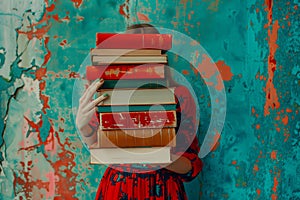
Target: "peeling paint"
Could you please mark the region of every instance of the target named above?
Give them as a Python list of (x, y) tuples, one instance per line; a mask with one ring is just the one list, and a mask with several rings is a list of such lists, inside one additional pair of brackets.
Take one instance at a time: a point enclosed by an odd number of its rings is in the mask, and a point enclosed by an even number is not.
[(266, 91), (266, 102), (264, 108), (264, 115), (266, 115), (270, 114), (269, 108), (270, 109), (277, 109), (281, 106), (280, 105), (278, 98), (277, 92), (274, 85), (274, 74), (276, 70), (276, 63), (275, 54), (278, 47), (276, 43), (278, 36), (278, 29), (280, 28), (278, 20), (275, 20), (273, 25), (273, 11), (272, 13), (273, 5), (273, 0), (266, 0), (265, 2), (267, 7), (266, 8), (268, 20), (267, 29), (268, 27), (268, 42), (269, 46), (268, 67), (268, 78), (266, 84), (265, 93)]

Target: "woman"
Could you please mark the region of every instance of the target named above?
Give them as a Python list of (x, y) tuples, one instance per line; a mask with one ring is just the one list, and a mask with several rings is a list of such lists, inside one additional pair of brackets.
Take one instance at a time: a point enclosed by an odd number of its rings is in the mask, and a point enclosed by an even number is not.
[[(176, 146), (172, 150), (172, 163), (166, 166), (152, 165), (147, 165), (147, 170), (133, 165), (119, 165), (109, 166), (106, 170), (101, 180), (95, 199), (99, 200), (130, 199), (148, 199), (150, 200), (155, 199), (159, 200), (172, 199), (187, 199), (183, 184), (184, 181), (190, 181), (198, 175), (202, 168), (202, 163), (198, 156), (199, 150), (198, 141), (195, 135), (197, 129), (196, 116), (196, 108), (195, 103), (188, 89), (175, 83), (172, 79), (169, 79), (169, 85), (176, 86), (175, 93), (177, 104), (177, 118), (180, 123), (177, 127), (176, 140)], [(96, 129), (91, 122), (95, 112), (95, 106), (103, 101), (108, 96), (104, 94), (92, 101), (92, 98), (97, 89), (105, 82), (101, 79), (92, 83), (86, 90), (80, 101), (79, 109), (77, 115), (76, 124), (87, 143), (92, 144), (96, 139)], [(136, 34), (141, 33), (145, 34), (150, 33), (159, 33), (154, 27), (148, 24), (137, 24), (128, 28), (126, 32)], [(171, 73), (168, 69), (166, 73)]]

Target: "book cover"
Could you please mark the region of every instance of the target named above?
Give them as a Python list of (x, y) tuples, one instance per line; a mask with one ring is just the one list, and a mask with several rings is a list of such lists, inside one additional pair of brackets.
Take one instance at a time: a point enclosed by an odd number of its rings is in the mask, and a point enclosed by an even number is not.
[(156, 49), (167, 50), (171, 49), (172, 45), (172, 35), (170, 34), (128, 34), (124, 33), (120, 34), (112, 33), (96, 33), (96, 47), (102, 49), (102, 48), (109, 49)]
[(123, 148), (132, 147), (153, 147), (176, 146), (175, 128), (164, 128), (160, 129), (145, 129), (123, 130), (114, 130), (106, 131), (99, 129), (98, 132), (98, 148), (108, 148), (119, 147)]
[(106, 89), (129, 89), (135, 88), (150, 89), (150, 88), (152, 89), (165, 88), (168, 84), (168, 83), (167, 79), (146, 79), (142, 80), (142, 79), (135, 80), (131, 79), (132, 80), (106, 80), (101, 87), (101, 88)]
[(126, 105), (154, 105), (159, 104), (157, 105), (168, 104), (176, 104), (174, 92), (174, 87), (171, 88), (167, 88), (147, 89), (99, 89), (97, 94), (96, 97), (102, 94), (106, 93), (110, 96), (108, 98), (104, 100), (102, 105), (99, 106), (105, 106)]
[(128, 79), (132, 79), (136, 80), (141, 79), (164, 79), (165, 77), (165, 65), (161, 64), (151, 64), (137, 65), (131, 64), (133, 65), (112, 65), (105, 67), (107, 66), (87, 66), (86, 69), (86, 79), (89, 80), (94, 80), (101, 77), (105, 80), (116, 80), (123, 79), (121, 80)]
[(158, 163), (170, 163), (171, 161), (170, 147), (146, 147), (142, 148), (98, 148), (90, 149), (91, 156), (91, 160), (90, 163), (93, 164), (131, 164), (135, 163), (139, 164), (146, 163), (150, 164), (153, 163), (153, 164)]
[(136, 64), (155, 63), (167, 63), (167, 55), (165, 54), (161, 54), (163, 55), (153, 56), (95, 56), (97, 55), (91, 56), (91, 60), (93, 65), (97, 65), (116, 64)]
[(108, 112), (129, 112), (148, 111), (167, 111), (176, 110), (176, 104), (164, 104), (160, 105), (138, 105), (120, 106), (97, 106), (97, 112), (101, 113)]
[(145, 112), (125, 112), (103, 113), (99, 113), (100, 123), (100, 129), (103, 130), (125, 129), (129, 129), (152, 128), (159, 128), (176, 127), (177, 123), (176, 118), (176, 111), (147, 111)]

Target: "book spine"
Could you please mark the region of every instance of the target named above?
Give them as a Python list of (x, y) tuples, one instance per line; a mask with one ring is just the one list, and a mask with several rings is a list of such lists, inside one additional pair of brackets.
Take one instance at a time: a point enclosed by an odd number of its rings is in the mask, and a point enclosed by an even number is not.
[(105, 89), (124, 88), (128, 88), (126, 89), (133, 88), (140, 88), (149, 89), (164, 88), (167, 84), (167, 80), (163, 80), (165, 79), (161, 80), (118, 80), (120, 81), (114, 80), (106, 80), (102, 86), (101, 88)]
[(147, 111), (151, 110), (152, 111), (162, 111), (166, 110), (167, 111), (176, 110), (176, 104), (164, 104), (160, 105), (138, 105), (120, 106), (97, 106), (97, 110), (99, 113), (118, 112), (132, 112)]
[(125, 34), (103, 33), (96, 33), (96, 44), (97, 48), (112, 49), (156, 49), (167, 50), (171, 49), (172, 45), (172, 35), (170, 34)]
[(172, 104), (176, 103), (175, 97), (174, 94), (174, 88), (173, 87), (169, 88), (164, 88), (148, 89), (144, 88), (124, 89), (104, 89), (100, 88), (97, 92), (97, 96), (102, 95), (100, 94), (107, 93), (110, 97), (104, 100), (102, 105), (105, 106), (109, 106), (114, 105), (112, 106), (129, 105), (145, 105), (166, 104)]
[(115, 65), (104, 67), (106, 66), (87, 66), (86, 69), (86, 79), (89, 80), (94, 80), (101, 77), (105, 80), (109, 80), (130, 79), (161, 79), (165, 78), (165, 66), (162, 64), (146, 64), (144, 65)]
[(145, 163), (161, 163), (171, 163), (171, 156), (170, 151), (171, 147), (154, 147), (144, 148), (146, 147), (138, 148), (135, 147), (131, 148), (126, 148), (126, 150), (119, 148), (96, 148), (90, 149), (91, 155), (91, 164), (117, 164), (136, 163), (140, 163), (138, 164)]
[(122, 148), (133, 147), (161, 147), (168, 146), (172, 147), (176, 146), (175, 128), (165, 128), (161, 129), (148, 129), (126, 130), (114, 130), (108, 131), (98, 130), (98, 142), (99, 148), (111, 148), (118, 147)]
[(90, 54), (91, 56), (95, 55), (106, 56), (113, 55), (117, 55), (121, 56), (122, 55), (127, 56), (125, 55), (132, 56), (142, 56), (153, 55), (157, 55), (157, 56), (162, 54), (162, 51), (158, 49), (137, 49), (139, 50), (131, 49), (102, 49), (92, 48)]
[(136, 64), (155, 63), (167, 63), (167, 58), (165, 54), (158, 56), (147, 56), (143, 57), (133, 56), (91, 56), (91, 60), (93, 65), (98, 65), (125, 64)]
[(103, 113), (99, 113), (100, 119), (100, 129), (103, 130), (125, 129), (129, 129), (152, 128), (159, 128), (176, 127), (176, 112), (174, 111), (148, 111), (144, 112), (125, 112)]

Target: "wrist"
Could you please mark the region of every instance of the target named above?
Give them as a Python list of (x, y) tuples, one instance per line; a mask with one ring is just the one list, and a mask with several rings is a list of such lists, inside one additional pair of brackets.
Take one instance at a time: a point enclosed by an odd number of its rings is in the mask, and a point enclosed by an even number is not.
[(86, 125), (79, 129), (79, 130), (83, 136), (88, 137), (92, 136), (95, 131), (94, 127), (93, 127), (89, 124)]

